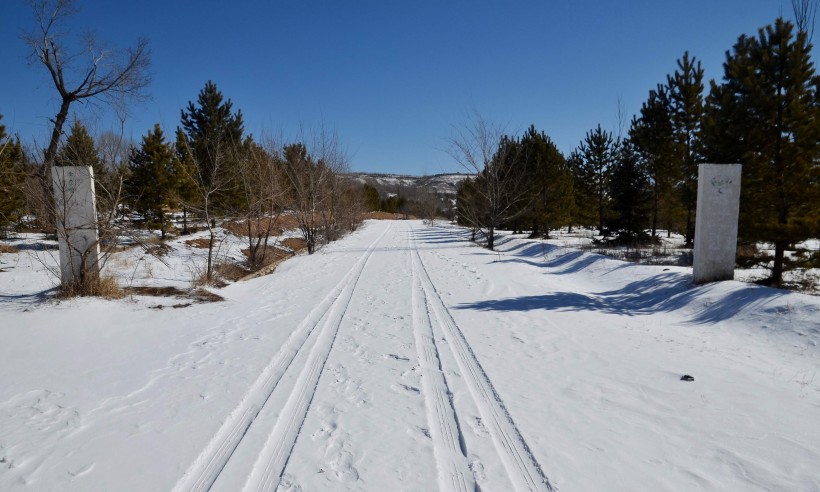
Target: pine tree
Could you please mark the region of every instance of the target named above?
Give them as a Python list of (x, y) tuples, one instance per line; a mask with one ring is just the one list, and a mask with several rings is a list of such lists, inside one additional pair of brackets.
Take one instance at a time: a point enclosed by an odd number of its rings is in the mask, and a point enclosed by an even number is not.
[(646, 239), (645, 227), (649, 221), (651, 212), (652, 196), (650, 185), (649, 173), (630, 142), (626, 141), (621, 146), (619, 156), (612, 169), (610, 180), (610, 194), (614, 216), (612, 220), (612, 225), (617, 231), (619, 241), (628, 244)]
[(188, 217), (189, 211), (193, 208), (197, 208), (201, 203), (200, 195), (197, 183), (197, 168), (194, 163), (187, 137), (182, 129), (177, 127), (174, 145), (174, 167), (176, 171), (176, 176), (174, 190), (175, 201), (181, 206), (183, 213), (183, 228), (181, 232), (184, 235), (188, 234)]
[(59, 150), (56, 155), (54, 165), (59, 166), (91, 166), (94, 172), (95, 178), (102, 178), (104, 171), (101, 160), (97, 151), (95, 142), (84, 125), (79, 120), (75, 120), (71, 127), (70, 132), (65, 143)]
[(609, 183), (611, 172), (619, 151), (620, 142), (615, 139), (611, 133), (603, 130), (599, 124), (596, 129), (588, 131), (584, 139), (579, 146), (579, 152), (582, 159), (575, 186), (580, 186), (586, 200), (591, 200), (595, 207), (595, 218), (598, 223), (599, 232), (603, 234), (605, 229), (605, 225), (608, 215), (610, 202), (609, 191)]
[(674, 186), (680, 180), (681, 172), (679, 167), (674, 165), (674, 147), (671, 104), (667, 87), (659, 83), (656, 90), (651, 90), (647, 101), (642, 104), (639, 117), (634, 117), (628, 135), (635, 152), (648, 172), (652, 192), (650, 225), (652, 237), (656, 236), (659, 223), (665, 223), (669, 231), (678, 202), (675, 198)]
[(26, 177), (25, 157), (19, 139), (13, 139), (6, 135), (5, 126), (0, 123), (0, 238), (6, 234), (8, 227), (18, 222), (25, 212), (25, 203), (24, 188)]
[(520, 140), (521, 147), (520, 158), (522, 162), (519, 166), (527, 176), (525, 181), (528, 186), (529, 201), (525, 204), (527, 209), (522, 217), (522, 221), (527, 221), (531, 227), (533, 237), (540, 236), (549, 237), (550, 228), (569, 223), (574, 202), (572, 195), (572, 178), (566, 160), (548, 136), (543, 132), (537, 132), (534, 126), (531, 126)]
[(804, 32), (794, 33), (794, 26), (780, 17), (775, 23), (759, 30), (757, 37), (741, 36), (731, 52), (727, 52), (722, 86), (712, 81), (705, 124), (709, 159), (728, 163), (739, 162), (743, 165), (741, 191), (740, 224), (739, 235), (746, 241), (773, 243), (775, 248), (771, 280), (775, 284), (780, 284), (786, 261), (784, 252), (789, 245), (820, 234), (820, 107), (818, 103), (817, 79), (810, 55), (811, 47)]
[(153, 131), (149, 131), (147, 135), (143, 137), (140, 147), (132, 149), (130, 160), (130, 175), (125, 187), (129, 194), (134, 197), (134, 202), (137, 209), (144, 215), (152, 218), (152, 222), (158, 226), (164, 240), (168, 223), (163, 209), (173, 198), (176, 186), (176, 171), (174, 167), (174, 152), (170, 145), (166, 142), (160, 125), (156, 124)]
[(700, 62), (694, 57), (690, 58), (687, 50), (682, 59), (677, 60), (678, 70), (672, 75), (667, 77), (673, 134), (675, 163), (679, 166), (681, 177), (679, 188), (679, 196), (686, 213), (686, 224), (685, 233), (686, 243), (691, 246), (694, 240), (697, 194), (698, 165), (703, 162), (702, 123), (704, 112), (703, 95), (704, 91), (703, 78), (704, 73)]
[(195, 165), (199, 168), (204, 188), (218, 191), (217, 207), (226, 210), (241, 204), (241, 187), (237, 175), (237, 152), (241, 151), (244, 130), (241, 110), (233, 114), (231, 100), (223, 101), (223, 96), (214, 83), (209, 80), (198, 96), (196, 105), (190, 101), (186, 110), (181, 111), (181, 123), (191, 150), (191, 156)]

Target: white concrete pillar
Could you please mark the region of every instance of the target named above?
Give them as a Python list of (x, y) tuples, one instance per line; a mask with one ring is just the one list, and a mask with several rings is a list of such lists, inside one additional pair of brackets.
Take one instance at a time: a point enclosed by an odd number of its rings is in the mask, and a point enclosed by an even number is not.
[(734, 279), (735, 266), (742, 166), (738, 164), (699, 164), (697, 210), (694, 247), (693, 279), (695, 283), (701, 283)]
[(81, 279), (81, 272), (84, 264), (86, 278), (96, 278), (99, 274), (99, 240), (95, 202), (93, 171), (90, 166), (53, 166), (52, 175), (55, 204), (55, 214), (60, 255), (61, 275), (61, 282), (66, 285)]

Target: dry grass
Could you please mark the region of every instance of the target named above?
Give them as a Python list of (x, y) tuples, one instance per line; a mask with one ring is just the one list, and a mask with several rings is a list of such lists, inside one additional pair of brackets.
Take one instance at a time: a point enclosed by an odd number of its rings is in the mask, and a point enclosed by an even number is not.
[(411, 220), (415, 220), (418, 218), (413, 215), (409, 215), (397, 213), (392, 213), (377, 211), (379, 212), (373, 211), (375, 212), (369, 212), (362, 215), (362, 220), (366, 220), (370, 219), (375, 220), (402, 220), (406, 219)]
[(81, 282), (76, 282), (68, 284), (62, 284), (60, 287), (60, 296), (67, 298), (82, 296), (86, 296), (101, 297), (107, 299), (117, 299), (122, 298), (124, 294), (124, 290), (120, 288), (115, 276), (105, 275), (95, 279), (86, 279)]
[[(294, 215), (289, 214), (285, 215), (283, 214), (278, 217), (271, 226), (270, 236), (280, 236), (284, 230), (290, 230), (298, 228), (298, 223)], [(248, 220), (243, 221), (233, 221), (222, 224), (222, 227), (227, 231), (235, 235), (244, 237), (248, 237)], [(255, 237), (259, 237), (261, 231), (263, 235), (269, 225), (267, 219), (254, 219), (251, 223), (251, 234)]]
[(209, 246), (210, 240), (207, 238), (198, 238), (196, 239), (192, 239), (184, 241), (185, 244), (193, 247), (207, 249)]
[(12, 245), (4, 244), (5, 243), (0, 243), (0, 253), (16, 253), (19, 251), (18, 248)]
[(305, 240), (301, 238), (291, 237), (292, 238), (287, 238), (281, 241), (282, 245), (290, 249), (295, 253), (307, 248), (307, 244)]
[[(170, 297), (186, 299), (190, 299), (198, 303), (215, 302), (224, 300), (224, 298), (202, 288), (198, 288), (191, 291), (185, 291), (176, 287), (168, 286), (163, 287), (128, 287), (122, 290), (126, 293), (132, 295), (140, 295), (158, 297)], [(190, 306), (192, 304), (189, 303), (185, 304), (177, 304), (170, 307), (178, 308)], [(155, 308), (161, 309), (162, 305)]]
[(246, 269), (236, 264), (230, 263), (221, 263), (216, 265), (215, 270), (215, 274), (218, 278), (230, 281), (235, 282), (247, 276), (250, 272)]
[(136, 286), (138, 287), (127, 287), (123, 289), (126, 294), (133, 295), (140, 295), (160, 297), (183, 297), (186, 295), (185, 291), (175, 287), (170, 286), (160, 287)]
[[(279, 248), (268, 246), (264, 250), (265, 256), (261, 265), (258, 265), (258, 269), (264, 268), (274, 263), (280, 262), (284, 259), (293, 256), (291, 252)], [(246, 248), (240, 251), (247, 257), (250, 258), (250, 249)], [(262, 251), (260, 250), (256, 254), (261, 255)], [(248, 270), (243, 277), (250, 273)]]

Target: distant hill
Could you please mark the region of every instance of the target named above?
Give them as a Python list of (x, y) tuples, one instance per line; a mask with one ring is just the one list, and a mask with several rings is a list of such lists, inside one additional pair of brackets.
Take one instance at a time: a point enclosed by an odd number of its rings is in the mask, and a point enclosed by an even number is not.
[(459, 184), (470, 175), (460, 173), (440, 174), (428, 176), (415, 176), (391, 174), (369, 173), (350, 173), (351, 178), (359, 182), (369, 184), (377, 189), (381, 196), (401, 195), (412, 196), (418, 191), (424, 190), (450, 198), (454, 198)]

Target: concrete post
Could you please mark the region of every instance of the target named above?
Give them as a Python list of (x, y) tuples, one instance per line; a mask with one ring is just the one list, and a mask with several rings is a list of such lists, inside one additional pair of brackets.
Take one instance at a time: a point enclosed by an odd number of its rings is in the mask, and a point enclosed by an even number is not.
[(693, 279), (695, 283), (701, 283), (734, 279), (735, 265), (742, 165), (738, 164), (699, 164), (697, 210), (694, 247)]
[(55, 213), (60, 256), (61, 274), (61, 281), (64, 286), (84, 278), (89, 279), (99, 278), (99, 238), (97, 224), (93, 171), (90, 166), (53, 166), (52, 175), (55, 204)]

